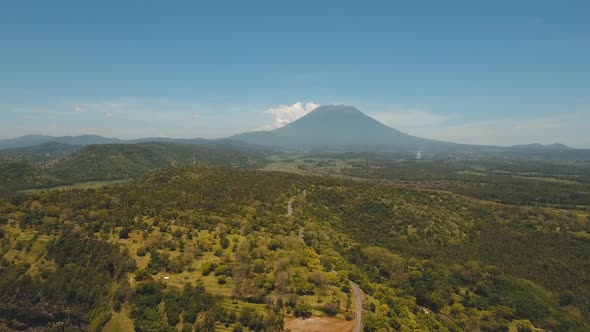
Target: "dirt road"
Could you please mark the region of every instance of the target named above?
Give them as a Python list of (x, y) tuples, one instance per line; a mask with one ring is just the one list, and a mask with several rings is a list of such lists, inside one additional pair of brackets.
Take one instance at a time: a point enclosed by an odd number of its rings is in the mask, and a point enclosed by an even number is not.
[(294, 198), (292, 198), (288, 201), (287, 212), (287, 216), (291, 216), (293, 213), (293, 209), (292, 205), (294, 201)]
[(285, 319), (284, 328), (292, 331), (293, 332), (348, 332), (353, 331), (353, 321), (348, 321), (342, 318), (328, 317), (313, 317), (305, 319), (299, 318), (289, 317)]
[(355, 300), (355, 322), (353, 332), (363, 332), (362, 317), (363, 305), (364, 297), (364, 293), (356, 283), (350, 281), (351, 288), (352, 288)]

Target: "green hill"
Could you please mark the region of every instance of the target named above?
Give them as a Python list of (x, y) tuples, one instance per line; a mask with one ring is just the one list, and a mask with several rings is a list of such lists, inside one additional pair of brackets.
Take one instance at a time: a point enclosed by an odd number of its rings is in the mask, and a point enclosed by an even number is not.
[(71, 182), (94, 180), (108, 180), (135, 177), (155, 169), (170, 166), (188, 165), (192, 163), (209, 163), (215, 165), (221, 165), (229, 167), (243, 167), (248, 168), (259, 167), (263, 162), (264, 153), (254, 152), (231, 148), (221, 148), (197, 145), (173, 143), (153, 143), (125, 144), (91, 145), (66, 157), (48, 171), (60, 179)]
[(0, 159), (14, 159), (35, 161), (39, 161), (64, 157), (84, 147), (80, 145), (73, 145), (54, 142), (49, 142), (38, 145), (18, 148), (12, 148), (0, 150)]
[[(255, 149), (228, 142), (210, 143), (204, 145), (156, 142), (133, 144), (113, 144), (91, 145), (83, 148), (53, 143), (38, 146), (15, 149), (3, 150), (0, 159), (0, 195), (9, 195), (24, 189), (40, 188), (91, 181), (102, 180), (106, 181), (133, 178), (162, 167), (186, 165), (197, 163), (206, 163), (228, 167), (249, 168), (259, 168), (266, 162), (264, 158), (270, 153), (266, 150), (258, 148)], [(50, 157), (46, 156), (48, 150), (57, 151), (56, 156)]]
[[(293, 174), (200, 166), (162, 168), (130, 183), (96, 189), (51, 191), (0, 201), (0, 321), (4, 327), (16, 330), (56, 328), (99, 331), (103, 325), (114, 326), (121, 319), (141, 331), (204, 331), (209, 330), (282, 331), (284, 317), (329, 317), (344, 322), (353, 316), (355, 301), (348, 280), (356, 282), (366, 294), (362, 318), (366, 331), (461, 331), (465, 330), (506, 331), (510, 325), (533, 326), (554, 331), (583, 331), (589, 329), (590, 220), (587, 215), (539, 208), (505, 206), (440, 191), (404, 189), (367, 183)], [(150, 157), (130, 158), (140, 165)]]

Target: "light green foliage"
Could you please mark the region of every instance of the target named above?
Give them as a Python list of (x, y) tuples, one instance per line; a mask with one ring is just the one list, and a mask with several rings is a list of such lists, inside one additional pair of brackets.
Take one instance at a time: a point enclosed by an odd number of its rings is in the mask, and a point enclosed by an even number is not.
[[(135, 326), (145, 331), (233, 329), (280, 332), (284, 316), (334, 316), (341, 319), (350, 318), (355, 303), (348, 280), (356, 282), (367, 295), (363, 315), (366, 329), (412, 331), (506, 330), (515, 319), (555, 331), (588, 329), (588, 276), (580, 271), (590, 271), (590, 242), (578, 233), (590, 231), (586, 214), (538, 208), (506, 206), (445, 192), (392, 187), (360, 182), (273, 172), (234, 170), (204, 166), (166, 168), (146, 175), (143, 179), (113, 187), (36, 193), (0, 202), (0, 253), (2, 257), (0, 272), (1, 319), (17, 319), (22, 326), (39, 328), (66, 323), (58, 315), (46, 316), (66, 307), (74, 318), (67, 322), (75, 329), (98, 328), (108, 322), (110, 314), (127, 311)], [(287, 202), (293, 198), (294, 214), (287, 218)]]

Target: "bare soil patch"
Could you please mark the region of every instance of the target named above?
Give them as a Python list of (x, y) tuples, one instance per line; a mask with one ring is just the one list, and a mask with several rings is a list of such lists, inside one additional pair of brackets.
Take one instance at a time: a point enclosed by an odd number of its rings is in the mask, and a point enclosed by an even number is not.
[(342, 318), (324, 317), (314, 317), (306, 319), (289, 317), (285, 319), (284, 329), (289, 329), (293, 332), (352, 332), (354, 325), (354, 320), (348, 321)]

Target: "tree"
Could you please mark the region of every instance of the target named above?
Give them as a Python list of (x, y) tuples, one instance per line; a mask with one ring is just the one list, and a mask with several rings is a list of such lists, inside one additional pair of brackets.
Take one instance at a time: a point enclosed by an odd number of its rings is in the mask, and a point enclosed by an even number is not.
[(575, 299), (575, 297), (574, 293), (570, 290), (566, 290), (566, 291), (561, 292), (559, 296), (559, 303), (561, 306), (565, 306), (569, 305), (573, 303)]
[(294, 313), (296, 317), (307, 318), (311, 317), (312, 313), (311, 310), (312, 310), (311, 306), (303, 301), (299, 301), (301, 302), (298, 302), (296, 306), (295, 305)]

